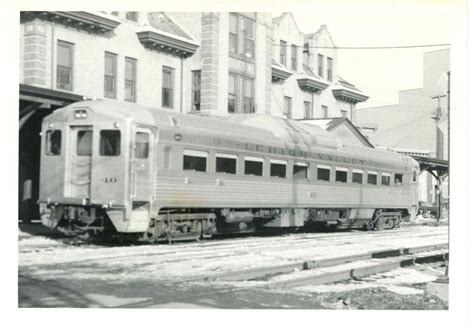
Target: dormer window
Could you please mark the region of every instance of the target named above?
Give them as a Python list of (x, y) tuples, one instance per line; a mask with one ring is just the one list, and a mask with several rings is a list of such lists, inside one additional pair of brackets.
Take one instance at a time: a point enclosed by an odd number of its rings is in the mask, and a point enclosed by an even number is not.
[(138, 12), (126, 12), (126, 19), (131, 21), (138, 22)]

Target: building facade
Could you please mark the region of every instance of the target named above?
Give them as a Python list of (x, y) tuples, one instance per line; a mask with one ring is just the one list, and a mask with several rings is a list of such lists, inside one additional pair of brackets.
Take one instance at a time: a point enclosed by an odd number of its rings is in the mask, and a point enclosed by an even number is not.
[[(364, 108), (355, 111), (355, 116), (353, 121), (375, 146), (411, 155), (448, 160), (449, 145), (448, 132), (448, 76), (450, 69), (450, 48), (423, 53), (423, 86), (417, 89), (405, 90), (400, 91), (398, 104), (379, 107)], [(436, 202), (436, 181), (430, 174), (425, 172), (420, 177), (420, 186), (419, 199), (429, 204)], [(375, 131), (369, 134), (365, 132), (364, 125), (376, 125)], [(443, 196), (447, 198), (447, 182), (444, 182), (442, 189)]]
[(41, 119), (55, 109), (86, 98), (92, 98), (131, 102), (150, 107), (169, 109), (188, 114), (221, 115), (238, 113), (259, 114), (272, 114), (290, 119), (305, 119), (336, 117), (351, 119), (355, 104), (369, 98), (353, 85), (339, 77), (337, 51), (327, 29), (324, 25), (315, 33), (305, 34), (300, 32), (291, 13), (273, 19), (270, 13), (242, 13), (210, 12), (197, 13), (177, 12), (21, 12), (20, 21), (20, 143), (19, 204), (20, 216), (30, 216), (36, 201), (38, 181)]

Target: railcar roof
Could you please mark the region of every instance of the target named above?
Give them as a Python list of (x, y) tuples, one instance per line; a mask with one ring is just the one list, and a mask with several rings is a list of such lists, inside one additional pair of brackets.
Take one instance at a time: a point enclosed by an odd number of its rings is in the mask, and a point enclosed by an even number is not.
[[(237, 139), (255, 143), (301, 149), (311, 151), (317, 151), (323, 148), (330, 150), (337, 150), (343, 148), (336, 136), (317, 126), (273, 116), (260, 114), (235, 114), (223, 116), (206, 116), (202, 114), (182, 114), (171, 110), (154, 108), (137, 105), (132, 103), (109, 100), (94, 100), (90, 101), (77, 102), (65, 108), (82, 108), (87, 107), (98, 113), (108, 116), (131, 120), (139, 123), (155, 125), (159, 128), (168, 129), (174, 128), (194, 131), (199, 134), (213, 135), (222, 138)], [(402, 155), (387, 151), (363, 147), (344, 147), (345, 155), (360, 158), (366, 158), (394, 163), (403, 163)], [(59, 110), (55, 114), (65, 114)]]

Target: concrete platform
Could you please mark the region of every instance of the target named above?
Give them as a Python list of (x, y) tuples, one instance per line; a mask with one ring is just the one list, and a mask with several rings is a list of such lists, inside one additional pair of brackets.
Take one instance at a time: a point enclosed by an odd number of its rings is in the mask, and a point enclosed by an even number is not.
[(449, 298), (449, 279), (441, 278), (433, 282), (428, 283), (426, 289), (426, 293), (429, 294), (437, 296), (440, 299), (446, 303), (448, 302)]

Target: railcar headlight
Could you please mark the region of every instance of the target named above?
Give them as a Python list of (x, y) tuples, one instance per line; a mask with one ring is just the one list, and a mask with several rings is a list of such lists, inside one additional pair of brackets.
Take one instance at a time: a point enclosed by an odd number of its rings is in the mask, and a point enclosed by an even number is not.
[(74, 113), (74, 118), (77, 119), (86, 119), (87, 117), (87, 111), (85, 110), (75, 110)]

